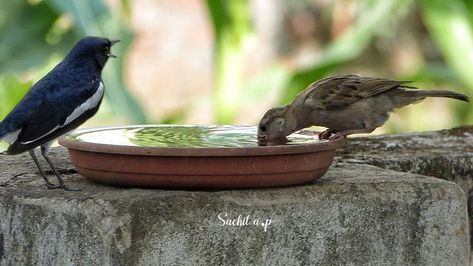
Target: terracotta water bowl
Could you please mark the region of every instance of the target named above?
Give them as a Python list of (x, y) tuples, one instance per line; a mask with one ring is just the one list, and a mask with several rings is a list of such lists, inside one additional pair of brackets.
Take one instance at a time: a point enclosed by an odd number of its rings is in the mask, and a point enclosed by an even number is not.
[(313, 181), (324, 174), (333, 161), (335, 149), (345, 144), (342, 139), (318, 141), (317, 135), (300, 133), (289, 136), (287, 144), (275, 146), (257, 146), (255, 127), (171, 125), (146, 125), (142, 126), (112, 127), (78, 130), (60, 139), (59, 143), (68, 148), (71, 160), (80, 174), (94, 181), (112, 185), (129, 187), (192, 189), (215, 189), (271, 187), (295, 185)]

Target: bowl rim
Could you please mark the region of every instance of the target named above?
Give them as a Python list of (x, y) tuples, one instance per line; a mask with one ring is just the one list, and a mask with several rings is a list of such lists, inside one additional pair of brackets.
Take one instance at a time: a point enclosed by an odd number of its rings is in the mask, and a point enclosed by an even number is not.
[[(169, 156), (184, 157), (188, 156), (197, 157), (221, 157), (244, 156), (258, 156), (279, 155), (298, 154), (334, 150), (345, 145), (345, 140), (341, 137), (330, 140), (324, 140), (317, 142), (304, 144), (282, 145), (247, 147), (216, 147), (212, 148), (202, 147), (191, 147), (187, 148), (177, 147), (147, 147), (120, 145), (104, 144), (80, 141), (76, 141), (69, 136), (73, 133), (77, 134), (102, 130), (111, 130), (127, 128), (150, 127), (189, 126), (187, 127), (209, 127), (214, 126), (219, 127), (232, 126), (234, 125), (201, 125), (185, 124), (181, 125), (177, 124), (150, 124), (148, 125), (107, 126), (103, 127), (82, 128), (69, 133), (59, 139), (59, 144), (69, 149), (90, 152), (129, 155), (154, 156)], [(252, 126), (240, 126), (243, 127), (254, 127)], [(298, 134), (304, 134), (303, 131)]]

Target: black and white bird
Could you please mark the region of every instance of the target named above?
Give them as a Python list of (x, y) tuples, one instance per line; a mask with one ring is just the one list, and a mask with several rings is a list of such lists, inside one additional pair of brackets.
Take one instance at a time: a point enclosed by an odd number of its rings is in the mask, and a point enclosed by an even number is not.
[[(10, 155), (18, 154), (28, 151), (37, 166), (49, 189), (59, 188), (70, 190), (65, 184), (61, 176), (47, 155), (51, 145), (54, 140), (76, 128), (94, 115), (98, 110), (104, 94), (104, 85), (101, 78), (101, 73), (109, 57), (115, 57), (111, 52), (111, 47), (119, 41), (98, 37), (85, 37), (80, 40), (63, 60), (33, 86), (25, 96), (5, 118), (0, 124), (0, 140), (10, 143), (6, 153)], [(41, 167), (34, 151), (39, 145), (42, 154), (51, 168), (59, 183), (55, 185), (49, 181)]]

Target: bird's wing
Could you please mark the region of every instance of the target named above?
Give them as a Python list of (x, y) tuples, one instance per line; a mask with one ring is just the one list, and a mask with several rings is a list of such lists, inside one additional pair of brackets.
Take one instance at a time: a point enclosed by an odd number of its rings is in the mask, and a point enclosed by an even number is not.
[(74, 122), (89, 110), (94, 108), (99, 105), (103, 95), (103, 83), (98, 81), (94, 83), (78, 84), (70, 85), (65, 89), (56, 90), (55, 93), (51, 93), (42, 97), (42, 103), (32, 113), (29, 118), (22, 127), (18, 139), (21, 144), (26, 145), (46, 139), (50, 136), (58, 132), (66, 132), (74, 128), (69, 128)]
[(394, 88), (401, 87), (410, 87), (403, 85), (409, 82), (406, 81), (399, 81), (380, 78), (368, 77), (353, 75), (342, 75), (323, 79), (310, 85), (304, 94), (304, 103), (316, 109), (320, 109), (331, 110), (341, 108), (351, 104), (361, 99), (370, 97)]

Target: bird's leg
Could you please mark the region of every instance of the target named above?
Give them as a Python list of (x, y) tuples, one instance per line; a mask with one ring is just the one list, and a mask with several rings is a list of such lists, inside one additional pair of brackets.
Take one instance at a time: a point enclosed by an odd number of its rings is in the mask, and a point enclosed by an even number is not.
[(49, 150), (50, 144), (48, 143), (44, 145), (41, 145), (41, 153), (42, 155), (46, 160), (56, 177), (59, 183), (60, 184), (53, 187), (50, 187), (48, 186), (49, 189), (54, 189), (61, 188), (67, 191), (78, 191), (78, 189), (70, 188), (65, 185), (62, 177), (56, 169), (51, 161), (47, 155), (47, 153)]
[(362, 129), (348, 130), (344, 130), (336, 132), (329, 137), (329, 139), (335, 139), (339, 137), (343, 137), (345, 139), (346, 151), (349, 152), (350, 150), (347, 136), (352, 134), (367, 133), (371, 133), (375, 128), (371, 129)]
[(356, 130), (341, 130), (327, 129), (319, 134), (319, 139), (330, 140), (337, 139), (335, 138), (343, 137), (345, 141), (346, 148), (347, 150), (349, 149), (348, 140), (347, 136), (351, 134), (360, 133), (366, 133), (367, 131), (366, 129)]
[(344, 139), (345, 143), (345, 148), (346, 152), (349, 152), (350, 150), (348, 139), (349, 131), (347, 130), (343, 130), (341, 131), (333, 131), (331, 135), (327, 138), (330, 140), (342, 137)]
[(345, 139), (348, 135), (355, 134), (366, 133), (370, 133), (375, 130), (373, 129), (357, 129), (353, 130), (343, 130), (335, 132), (333, 132), (334, 134), (329, 137), (329, 139), (333, 139), (339, 137), (345, 137)]
[(55, 185), (49, 181), (41, 167), (34, 151), (34, 149), (33, 149), (29, 151), (30, 155), (32, 158), (34, 162), (39, 170), (41, 174), (41, 175), (45, 181), (46, 182), (46, 186), (49, 188), (53, 187), (53, 188), (57, 186), (58, 185)]

